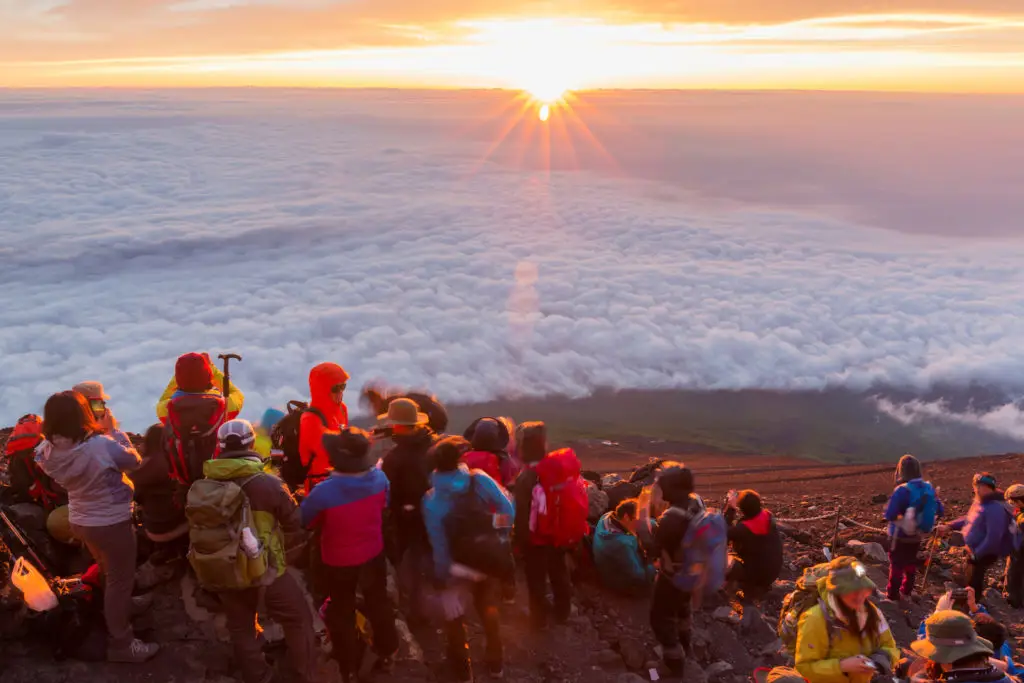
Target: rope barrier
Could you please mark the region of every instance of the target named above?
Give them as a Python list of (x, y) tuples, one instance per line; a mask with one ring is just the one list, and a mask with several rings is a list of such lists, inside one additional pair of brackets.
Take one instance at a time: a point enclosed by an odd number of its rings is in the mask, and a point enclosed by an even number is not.
[(887, 530), (875, 528), (859, 522), (852, 519), (846, 518), (841, 521), (845, 524), (851, 524), (876, 533), (886, 534)]
[(838, 510), (834, 510), (832, 511), (817, 517), (807, 518), (791, 518), (787, 519), (779, 518), (775, 520), (778, 522), (791, 524), (794, 523), (800, 523), (820, 521), (834, 518)]

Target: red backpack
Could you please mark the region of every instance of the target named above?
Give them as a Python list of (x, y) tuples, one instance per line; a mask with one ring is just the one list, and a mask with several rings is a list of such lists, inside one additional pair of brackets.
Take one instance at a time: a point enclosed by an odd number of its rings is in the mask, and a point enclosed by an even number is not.
[(18, 502), (33, 503), (40, 505), (48, 512), (67, 503), (67, 493), (42, 471), (34, 459), (34, 450), (43, 441), (42, 428), (42, 418), (33, 414), (28, 414), (19, 419), (6, 444), (7, 464), (11, 487)]
[(171, 478), (186, 485), (191, 485), (195, 480), (203, 478), (203, 462), (214, 458), (217, 452), (217, 430), (225, 420), (227, 407), (225, 399), (220, 394), (183, 394), (171, 399), (167, 405), (168, 454)]
[(531, 540), (533, 544), (567, 548), (574, 546), (580, 542), (588, 532), (587, 518), (589, 505), (585, 484), (581, 476), (581, 464), (573, 451), (567, 448), (550, 453), (534, 467), (539, 481), (534, 490), (531, 508)]

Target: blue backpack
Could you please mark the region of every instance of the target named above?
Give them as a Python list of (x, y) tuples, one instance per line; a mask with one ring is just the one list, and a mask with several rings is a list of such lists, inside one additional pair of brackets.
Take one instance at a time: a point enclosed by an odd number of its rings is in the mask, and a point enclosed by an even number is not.
[(673, 583), (679, 590), (692, 595), (699, 600), (703, 596), (713, 596), (725, 585), (727, 565), (728, 529), (724, 518), (719, 512), (702, 510), (690, 521), (676, 557), (676, 570), (673, 576)]
[(938, 512), (938, 500), (934, 488), (929, 482), (915, 480), (904, 484), (910, 495), (910, 500), (903, 518), (897, 525), (907, 536), (913, 536), (931, 533), (935, 526)]

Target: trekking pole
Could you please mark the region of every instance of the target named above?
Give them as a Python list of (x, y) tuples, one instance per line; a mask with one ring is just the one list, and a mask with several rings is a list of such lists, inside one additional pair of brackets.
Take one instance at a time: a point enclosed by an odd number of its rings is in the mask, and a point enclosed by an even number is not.
[(938, 538), (938, 527), (936, 526), (932, 533), (929, 545), (929, 550), (924, 572), (921, 589), (922, 593), (927, 592), (927, 580), (933, 561), (934, 553)]
[(0, 509), (0, 518), (12, 533), (15, 538), (36, 563), (36, 567), (41, 574), (47, 579), (51, 578), (49, 568), (42, 560), (35, 550), (33, 546), (20, 532), (16, 525), (10, 519), (4, 511)]
[(226, 422), (228, 412), (227, 408), (228, 404), (230, 385), (230, 373), (229, 366), (230, 360), (234, 359), (240, 362), (243, 359), (240, 355), (233, 353), (227, 354), (219, 354), (218, 358), (223, 361), (223, 373), (224, 377), (223, 386), (223, 397), (225, 401), (225, 410), (224, 417)]

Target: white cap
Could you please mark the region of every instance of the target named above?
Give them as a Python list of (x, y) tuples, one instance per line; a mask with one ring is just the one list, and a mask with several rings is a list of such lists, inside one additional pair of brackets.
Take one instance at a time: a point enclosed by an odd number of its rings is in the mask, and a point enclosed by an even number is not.
[(242, 419), (234, 419), (226, 422), (220, 426), (217, 433), (218, 441), (222, 448), (228, 445), (228, 441), (232, 437), (236, 437), (242, 447), (249, 447), (255, 440), (255, 432), (253, 427), (249, 421)]

